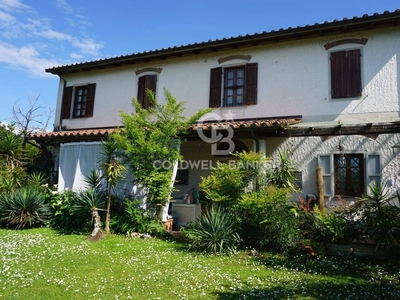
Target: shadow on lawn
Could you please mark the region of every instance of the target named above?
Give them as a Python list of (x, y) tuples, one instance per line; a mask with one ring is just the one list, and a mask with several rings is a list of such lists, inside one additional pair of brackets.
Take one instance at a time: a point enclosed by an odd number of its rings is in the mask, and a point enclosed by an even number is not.
[(270, 255), (265, 256), (257, 258), (249, 258), (253, 262), (271, 269), (286, 271), (289, 277), (294, 276), (291, 272), (300, 272), (300, 276), (301, 280), (297, 283), (292, 278), (277, 280), (273, 275), (268, 278), (261, 278), (262, 286), (272, 286), (269, 288), (254, 288), (254, 286), (245, 283), (245, 288), (233, 290), (230, 286), (225, 286), (224, 292), (215, 292), (216, 299), (300, 299), (304, 298), (311, 299), (372, 299), (400, 299), (400, 282), (399, 261), (392, 261), (384, 262), (375, 260), (367, 259), (339, 257), (326, 257), (314, 260), (306, 256), (289, 257)]
[[(300, 284), (297, 286), (289, 285), (284, 282), (270, 288), (254, 289), (250, 288), (228, 292), (219, 292), (215, 293), (215, 298), (224, 300), (227, 299), (288, 299), (399, 299), (400, 295), (400, 290), (398, 286), (394, 285), (381, 285), (377, 283), (333, 283), (329, 280), (325, 280), (320, 282), (313, 282), (305, 284)], [(229, 290), (230, 287), (224, 287)]]

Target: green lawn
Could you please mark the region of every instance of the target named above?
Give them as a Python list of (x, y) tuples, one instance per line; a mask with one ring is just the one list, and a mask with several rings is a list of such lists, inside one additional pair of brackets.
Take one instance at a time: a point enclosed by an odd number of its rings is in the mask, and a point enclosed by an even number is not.
[(310, 259), (306, 257), (288, 258), (264, 253), (261, 257), (249, 257), (245, 251), (234, 256), (211, 256), (188, 252), (180, 243), (155, 239), (126, 238), (122, 236), (109, 236), (104, 240), (94, 243), (88, 242), (85, 235), (61, 235), (49, 229), (33, 229), (20, 231), (0, 230), (0, 299), (173, 299), (364, 299), (400, 299), (400, 277), (399, 264), (395, 262), (386, 265), (371, 261), (351, 259), (329, 258)]

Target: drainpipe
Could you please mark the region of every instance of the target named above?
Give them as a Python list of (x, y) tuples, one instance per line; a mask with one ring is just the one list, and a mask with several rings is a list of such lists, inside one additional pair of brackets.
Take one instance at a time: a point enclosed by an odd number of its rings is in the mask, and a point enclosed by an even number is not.
[(256, 146), (255, 152), (258, 153), (260, 149), (260, 145), (259, 141), (256, 137), (254, 133), (254, 130), (251, 130), (251, 136), (254, 142), (255, 142), (255, 146)]
[(63, 87), (62, 98), (61, 105), (60, 116), (60, 120), (59, 127), (57, 131), (61, 131), (60, 130), (62, 127), (62, 106), (64, 102), (64, 91), (66, 87), (66, 83), (67, 84), (65, 77), (64, 79), (59, 73), (58, 76), (59, 76), (62, 81), (63, 79)]

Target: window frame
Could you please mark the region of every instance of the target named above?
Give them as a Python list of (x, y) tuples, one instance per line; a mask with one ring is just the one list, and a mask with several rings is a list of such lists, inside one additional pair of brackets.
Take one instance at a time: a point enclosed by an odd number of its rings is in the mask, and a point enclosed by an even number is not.
[(159, 75), (150, 73), (151, 74), (144, 74), (139, 77), (138, 80), (137, 100), (140, 104), (142, 108), (147, 109), (151, 107), (152, 107), (152, 102), (148, 99), (147, 90), (151, 90), (156, 96), (157, 94), (157, 88), (158, 76)]
[(73, 118), (81, 118), (85, 117), (86, 108), (87, 102), (88, 90), (88, 86), (78, 86), (74, 88), (73, 107), (73, 112), (72, 114)]
[[(82, 84), (65, 87), (63, 93), (61, 109), (61, 119), (72, 119), (93, 117), (94, 103), (95, 99), (96, 85), (95, 83), (91, 83), (87, 84)], [(85, 108), (84, 109), (84, 113), (82, 113), (83, 108), (78, 110), (82, 112), (80, 114), (76, 114), (76, 109), (77, 101), (76, 103), (77, 95), (77, 90), (82, 90), (86, 88), (86, 97), (84, 103)]]
[[(363, 154), (357, 153), (348, 153), (343, 156), (344, 162), (341, 162), (341, 154), (337, 153), (333, 155), (334, 161), (334, 183), (335, 195), (357, 197), (361, 197), (365, 192), (365, 176), (366, 172), (365, 159)], [(352, 163), (357, 161), (359, 161), (359, 165), (357, 166)], [(359, 173), (356, 178), (352, 175)], [(358, 172), (352, 172), (357, 170), (358, 168)], [(342, 189), (342, 193), (338, 192)]]
[[(363, 173), (363, 177), (364, 181), (363, 188), (364, 193), (369, 193), (369, 186), (375, 182), (379, 184), (381, 181), (382, 163), (380, 154), (373, 152), (369, 153), (357, 152), (348, 152), (343, 154), (346, 155), (358, 154), (363, 155), (363, 164), (364, 168)], [(335, 179), (334, 156), (341, 153), (337, 152), (333, 153), (329, 153), (319, 154), (317, 158), (319, 167), (322, 167), (322, 174), (324, 185), (324, 196), (330, 199), (343, 195), (336, 195)], [(352, 196), (351, 196), (353, 198), (357, 198)]]
[(175, 181), (175, 185), (189, 185), (189, 169), (187, 168), (185, 169), (178, 169), (176, 175)]
[[(215, 108), (224, 107), (236, 107), (249, 105), (253, 105), (257, 104), (258, 84), (258, 63), (247, 63), (245, 64), (241, 64), (217, 67), (210, 70), (210, 82), (209, 103), (209, 107)], [(225, 87), (227, 79), (226, 76), (228, 70), (236, 69), (244, 68), (244, 72), (243, 85), (240, 87), (243, 87), (243, 104), (227, 105), (226, 94), (227, 87)]]
[[(245, 95), (245, 66), (238, 66), (234, 67), (224, 68), (223, 85), (224, 92), (223, 101), (223, 107), (235, 106), (239, 106), (244, 105), (245, 101), (244, 97)], [(228, 104), (228, 98), (231, 99)], [(237, 100), (240, 99), (242, 100)]]
[(348, 45), (339, 47), (337, 49), (333, 49), (328, 52), (329, 68), (329, 78), (330, 98), (333, 100), (361, 98), (363, 90), (363, 47), (348, 47)]

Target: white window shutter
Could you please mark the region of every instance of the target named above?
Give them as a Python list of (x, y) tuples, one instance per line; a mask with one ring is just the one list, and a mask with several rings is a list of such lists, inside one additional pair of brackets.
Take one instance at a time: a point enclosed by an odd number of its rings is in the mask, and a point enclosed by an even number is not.
[(318, 155), (318, 166), (322, 168), (323, 179), (324, 183), (324, 195), (330, 197), (330, 198), (334, 197), (334, 173), (333, 160), (333, 156), (330, 154), (322, 154)]
[(382, 170), (380, 156), (379, 154), (367, 154), (366, 158), (367, 166), (366, 170), (367, 190), (369, 194), (369, 185), (372, 186), (374, 185), (374, 182), (378, 184), (382, 183), (381, 182), (381, 168)]

